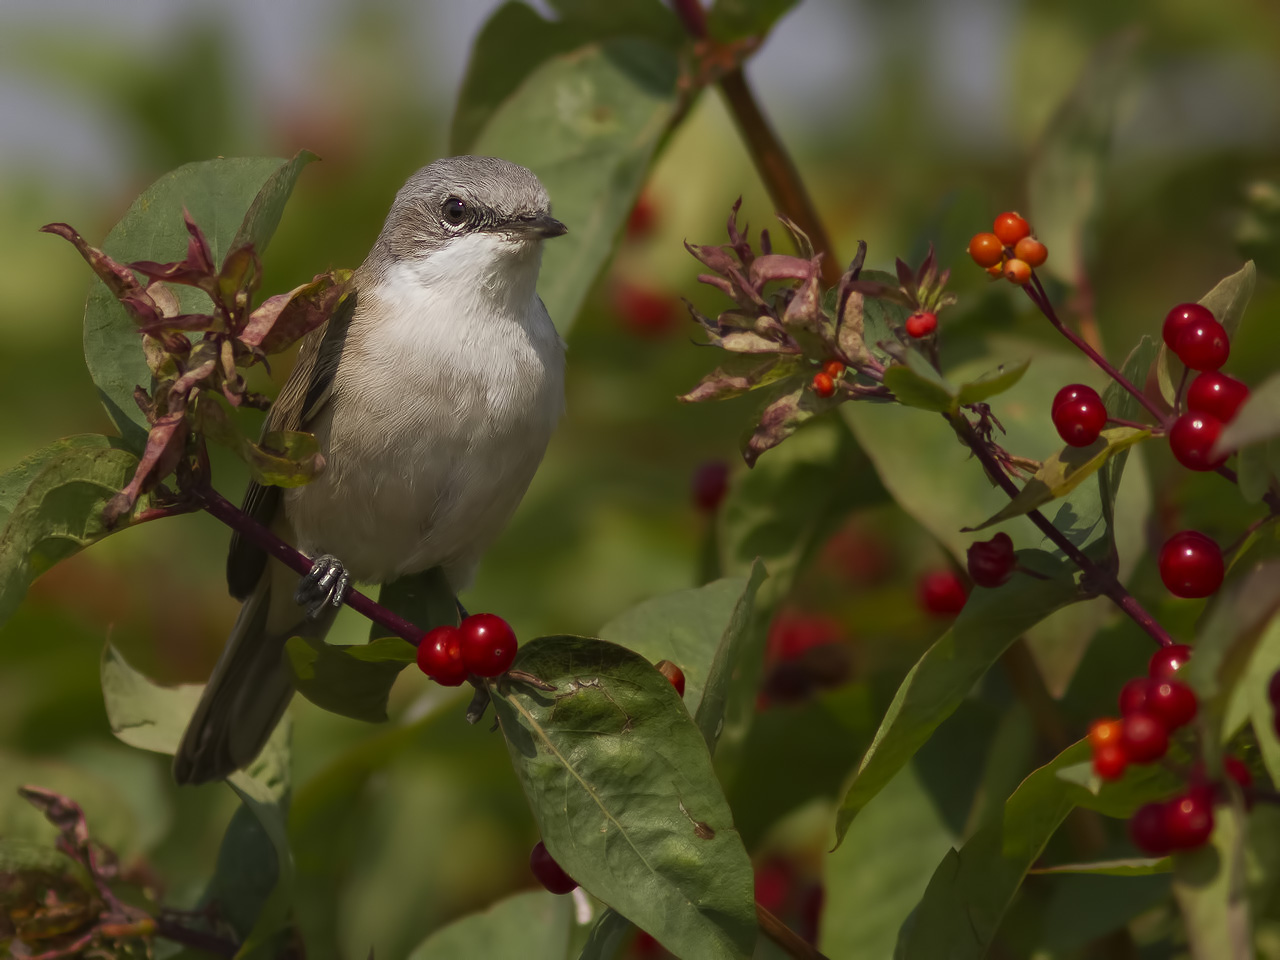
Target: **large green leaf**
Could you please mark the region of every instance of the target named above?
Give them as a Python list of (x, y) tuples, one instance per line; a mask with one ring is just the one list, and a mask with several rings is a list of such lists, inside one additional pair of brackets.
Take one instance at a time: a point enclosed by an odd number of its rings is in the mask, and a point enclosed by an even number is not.
[(601, 40), (546, 60), (494, 111), (473, 144), (474, 152), (504, 157), (533, 169), (548, 189), (556, 216), (569, 227), (569, 235), (546, 244), (539, 290), (551, 316), (563, 334), (570, 328), (588, 291), (611, 254), (622, 225), (640, 191), (657, 147), (677, 114), (677, 58), (673, 50), (650, 39), (626, 36)]
[[(434, 567), (420, 573), (407, 575), (380, 587), (377, 603), (426, 631), (442, 625), (458, 625), (460, 616), (456, 598), (441, 568)], [(369, 634), (370, 643), (387, 636), (386, 628), (371, 622)]]
[[(1041, 580), (1022, 575), (995, 590), (976, 590), (950, 629), (930, 647), (903, 680), (841, 803), (837, 816), (837, 841), (842, 841), (855, 816), (897, 773), (938, 727), (958, 706), (976, 682), (1022, 633), (1057, 609), (1078, 599), (1075, 583), (1063, 564), (1050, 579)], [(1047, 564), (1042, 572), (1053, 572), (1053, 564)]]
[[(100, 520), (103, 506), (131, 480), (139, 459), (117, 441), (102, 437), (77, 437), (59, 441), (20, 463), (7, 477), (0, 491), (13, 506), (0, 533), (0, 624), (10, 617), (24, 597), (31, 583), (48, 569), (111, 533)], [(12, 499), (18, 485), (25, 482), (25, 488), (17, 500)], [(144, 509), (148, 503), (144, 497), (137, 509)]]
[(567, 960), (572, 917), (572, 900), (540, 891), (517, 894), (498, 902), (487, 910), (464, 917), (435, 932), (409, 954), (408, 960), (457, 960), (464, 957), (484, 958), (488, 960)]
[(298, 692), (321, 708), (348, 717), (369, 722), (384, 722), (387, 718), (387, 704), (391, 688), (400, 672), (416, 658), (416, 649), (400, 637), (384, 637), (363, 645), (334, 645), (317, 638), (290, 637), (285, 650)]
[(1051, 252), (1043, 269), (1072, 286), (1086, 279), (1095, 254), (1095, 226), (1103, 193), (1102, 179), (1118, 102), (1124, 90), (1138, 34), (1128, 30), (1101, 44), (1086, 64), (1074, 86), (1045, 129), (1035, 150), (1028, 175), (1028, 192), (1035, 231)]
[(711, 765), (706, 743), (671, 684), (641, 656), (615, 644), (586, 638), (543, 637), (521, 647), (514, 666), (557, 688), (549, 693), (512, 680), (490, 685), (494, 706), (516, 770), (550, 853), (582, 886), (681, 956), (740, 958), (750, 956), (756, 937), (751, 867)]
[[(312, 158), (305, 151), (290, 161), (277, 158), (221, 158), (187, 164), (162, 176), (139, 196), (103, 242), (102, 249), (119, 262), (181, 260), (185, 255), (189, 237), (182, 218), (185, 208), (203, 230), (218, 263), (237, 239), (253, 241), (260, 256), (265, 248), (302, 166)], [(89, 370), (108, 412), (130, 449), (142, 450), (148, 426), (134, 399), (134, 386), (147, 386), (151, 379), (135, 324), (100, 280), (94, 280), (87, 300), (84, 322), (84, 349)], [(186, 288), (177, 291), (185, 310), (198, 306), (203, 295)]]
[(1251, 960), (1255, 956), (1249, 916), (1249, 904), (1245, 880), (1244, 825), (1242, 812), (1230, 806), (1219, 806), (1215, 812), (1215, 829), (1209, 843), (1197, 849), (1174, 856), (1174, 893), (1183, 916), (1192, 957), (1196, 960)]

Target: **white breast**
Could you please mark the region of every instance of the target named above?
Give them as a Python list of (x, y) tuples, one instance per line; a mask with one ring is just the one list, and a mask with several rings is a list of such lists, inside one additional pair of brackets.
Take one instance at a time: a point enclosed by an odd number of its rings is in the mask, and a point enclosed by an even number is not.
[(456, 239), (429, 258), (396, 264), (371, 288), (362, 287), (327, 409), (314, 425), (327, 465), (315, 482), (287, 492), (286, 509), (304, 552), (336, 555), (358, 581), (379, 582), (442, 564), (455, 590), (464, 588), (482, 552), (501, 531), (523, 496), (563, 410), (564, 346), (535, 292), (541, 245), (480, 233)]

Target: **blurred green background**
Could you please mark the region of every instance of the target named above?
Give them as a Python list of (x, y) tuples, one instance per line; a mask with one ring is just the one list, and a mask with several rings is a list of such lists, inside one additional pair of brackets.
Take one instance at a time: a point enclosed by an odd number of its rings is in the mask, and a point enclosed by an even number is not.
[[(1141, 29), (1135, 68), (1113, 135), (1092, 291), (1101, 338), (1117, 360), (1177, 302), (1197, 298), (1242, 262), (1238, 246), (1250, 183), (1280, 177), (1280, 7), (1268, 0), (1107, 2), (805, 0), (782, 21), (748, 71), (766, 110), (791, 149), (843, 257), (863, 238), (878, 269), (935, 243), (961, 297), (956, 322), (1035, 331), (1025, 300), (968, 263), (963, 244), (1001, 209), (1026, 208), (1025, 172), (1038, 135), (1097, 43), (1130, 25)], [(0, 304), (0, 469), (58, 436), (109, 429), (81, 360), (80, 323), (89, 274), (68, 246), (35, 231), (46, 221), (67, 221), (97, 243), (141, 189), (174, 165), (218, 155), (287, 155), (307, 147), (324, 161), (307, 167), (265, 260), (265, 291), (285, 290), (330, 267), (358, 265), (402, 180), (442, 151), (471, 40), (494, 3), (330, 0), (273, 4), (208, 0), (8, 0), (0, 6), (0, 248), (7, 283)], [(718, 457), (744, 472), (735, 450), (751, 401), (683, 408), (675, 401), (714, 361), (694, 347), (679, 297), (716, 311), (680, 241), (719, 243), (729, 205), (742, 194), (744, 220), (769, 226), (773, 211), (720, 99), (708, 92), (664, 150), (645, 193), (652, 224), (625, 237), (569, 334), (568, 414), (522, 507), (463, 602), (507, 617), (521, 636), (590, 632), (639, 600), (693, 585), (706, 524), (688, 492), (697, 464)], [(203, 681), (237, 612), (221, 580), (227, 533), (211, 518), (195, 515), (129, 530), (48, 573), (0, 634), (0, 787), (35, 781), (81, 798), (102, 838), (164, 880), (171, 902), (191, 902), (208, 876), (234, 797), (221, 787), (176, 791), (161, 759), (117, 745), (107, 729), (97, 682), (98, 656), (109, 638), (141, 669), (165, 683)], [(499, 738), (463, 723), (462, 707), (431, 715), (439, 689), (407, 670), (393, 695), (394, 723), (430, 715), (322, 835), (340, 907), (330, 919), (341, 955), (398, 955), (443, 921), (529, 883), (524, 857), (536, 836)], [(882, 501), (852, 514), (801, 580), (790, 609), (834, 619), (856, 669), (836, 706), (865, 737), (907, 666), (943, 627), (915, 607), (915, 576), (946, 563), (942, 550), (904, 515)], [(1228, 539), (1243, 512), (1208, 478), (1170, 472), (1164, 451), (1153, 451), (1153, 541), (1190, 522)], [(296, 704), (295, 783), (303, 784), (338, 757), (388, 733)], [(1280, 290), (1265, 272), (1227, 371), (1254, 384), (1275, 366)], [(821, 852), (825, 827), (800, 826), (801, 841), (766, 839), (782, 800), (742, 827), (757, 851), (776, 841)], [(1136, 578), (1175, 628), (1199, 609), (1161, 598), (1148, 563)], [(833, 789), (860, 751), (855, 737), (836, 751), (845, 767), (818, 774), (814, 794)], [(234, 500), (247, 479), (235, 460), (220, 459), (216, 483)], [(0, 834), (25, 829), (31, 815), (0, 799)], [(367, 627), (345, 611), (336, 632), (358, 637)], [(1086, 693), (1072, 717), (1074, 736), (1095, 704)], [(1146, 655), (1131, 639), (1120, 672)], [(855, 451), (850, 469), (871, 470)]]

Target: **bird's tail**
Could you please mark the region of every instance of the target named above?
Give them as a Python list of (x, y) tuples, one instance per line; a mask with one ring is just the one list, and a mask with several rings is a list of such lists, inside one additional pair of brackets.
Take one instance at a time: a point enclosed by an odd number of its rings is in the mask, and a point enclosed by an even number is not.
[(200, 784), (224, 778), (251, 763), (261, 751), (282, 716), (294, 692), (291, 672), (284, 658), (284, 646), (290, 636), (324, 637), (332, 623), (337, 609), (328, 610), (315, 620), (309, 620), (292, 599), (298, 576), (280, 564), (269, 560), (256, 588), (245, 601), (225, 647), (184, 734), (173, 763), (173, 774), (178, 784)]

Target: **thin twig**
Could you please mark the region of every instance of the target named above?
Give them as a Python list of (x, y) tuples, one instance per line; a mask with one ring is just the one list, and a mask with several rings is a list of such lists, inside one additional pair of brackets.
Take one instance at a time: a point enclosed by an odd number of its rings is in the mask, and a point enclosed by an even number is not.
[(792, 930), (777, 917), (758, 903), (755, 903), (759, 930), (789, 955), (797, 960), (830, 960), (826, 956)]

